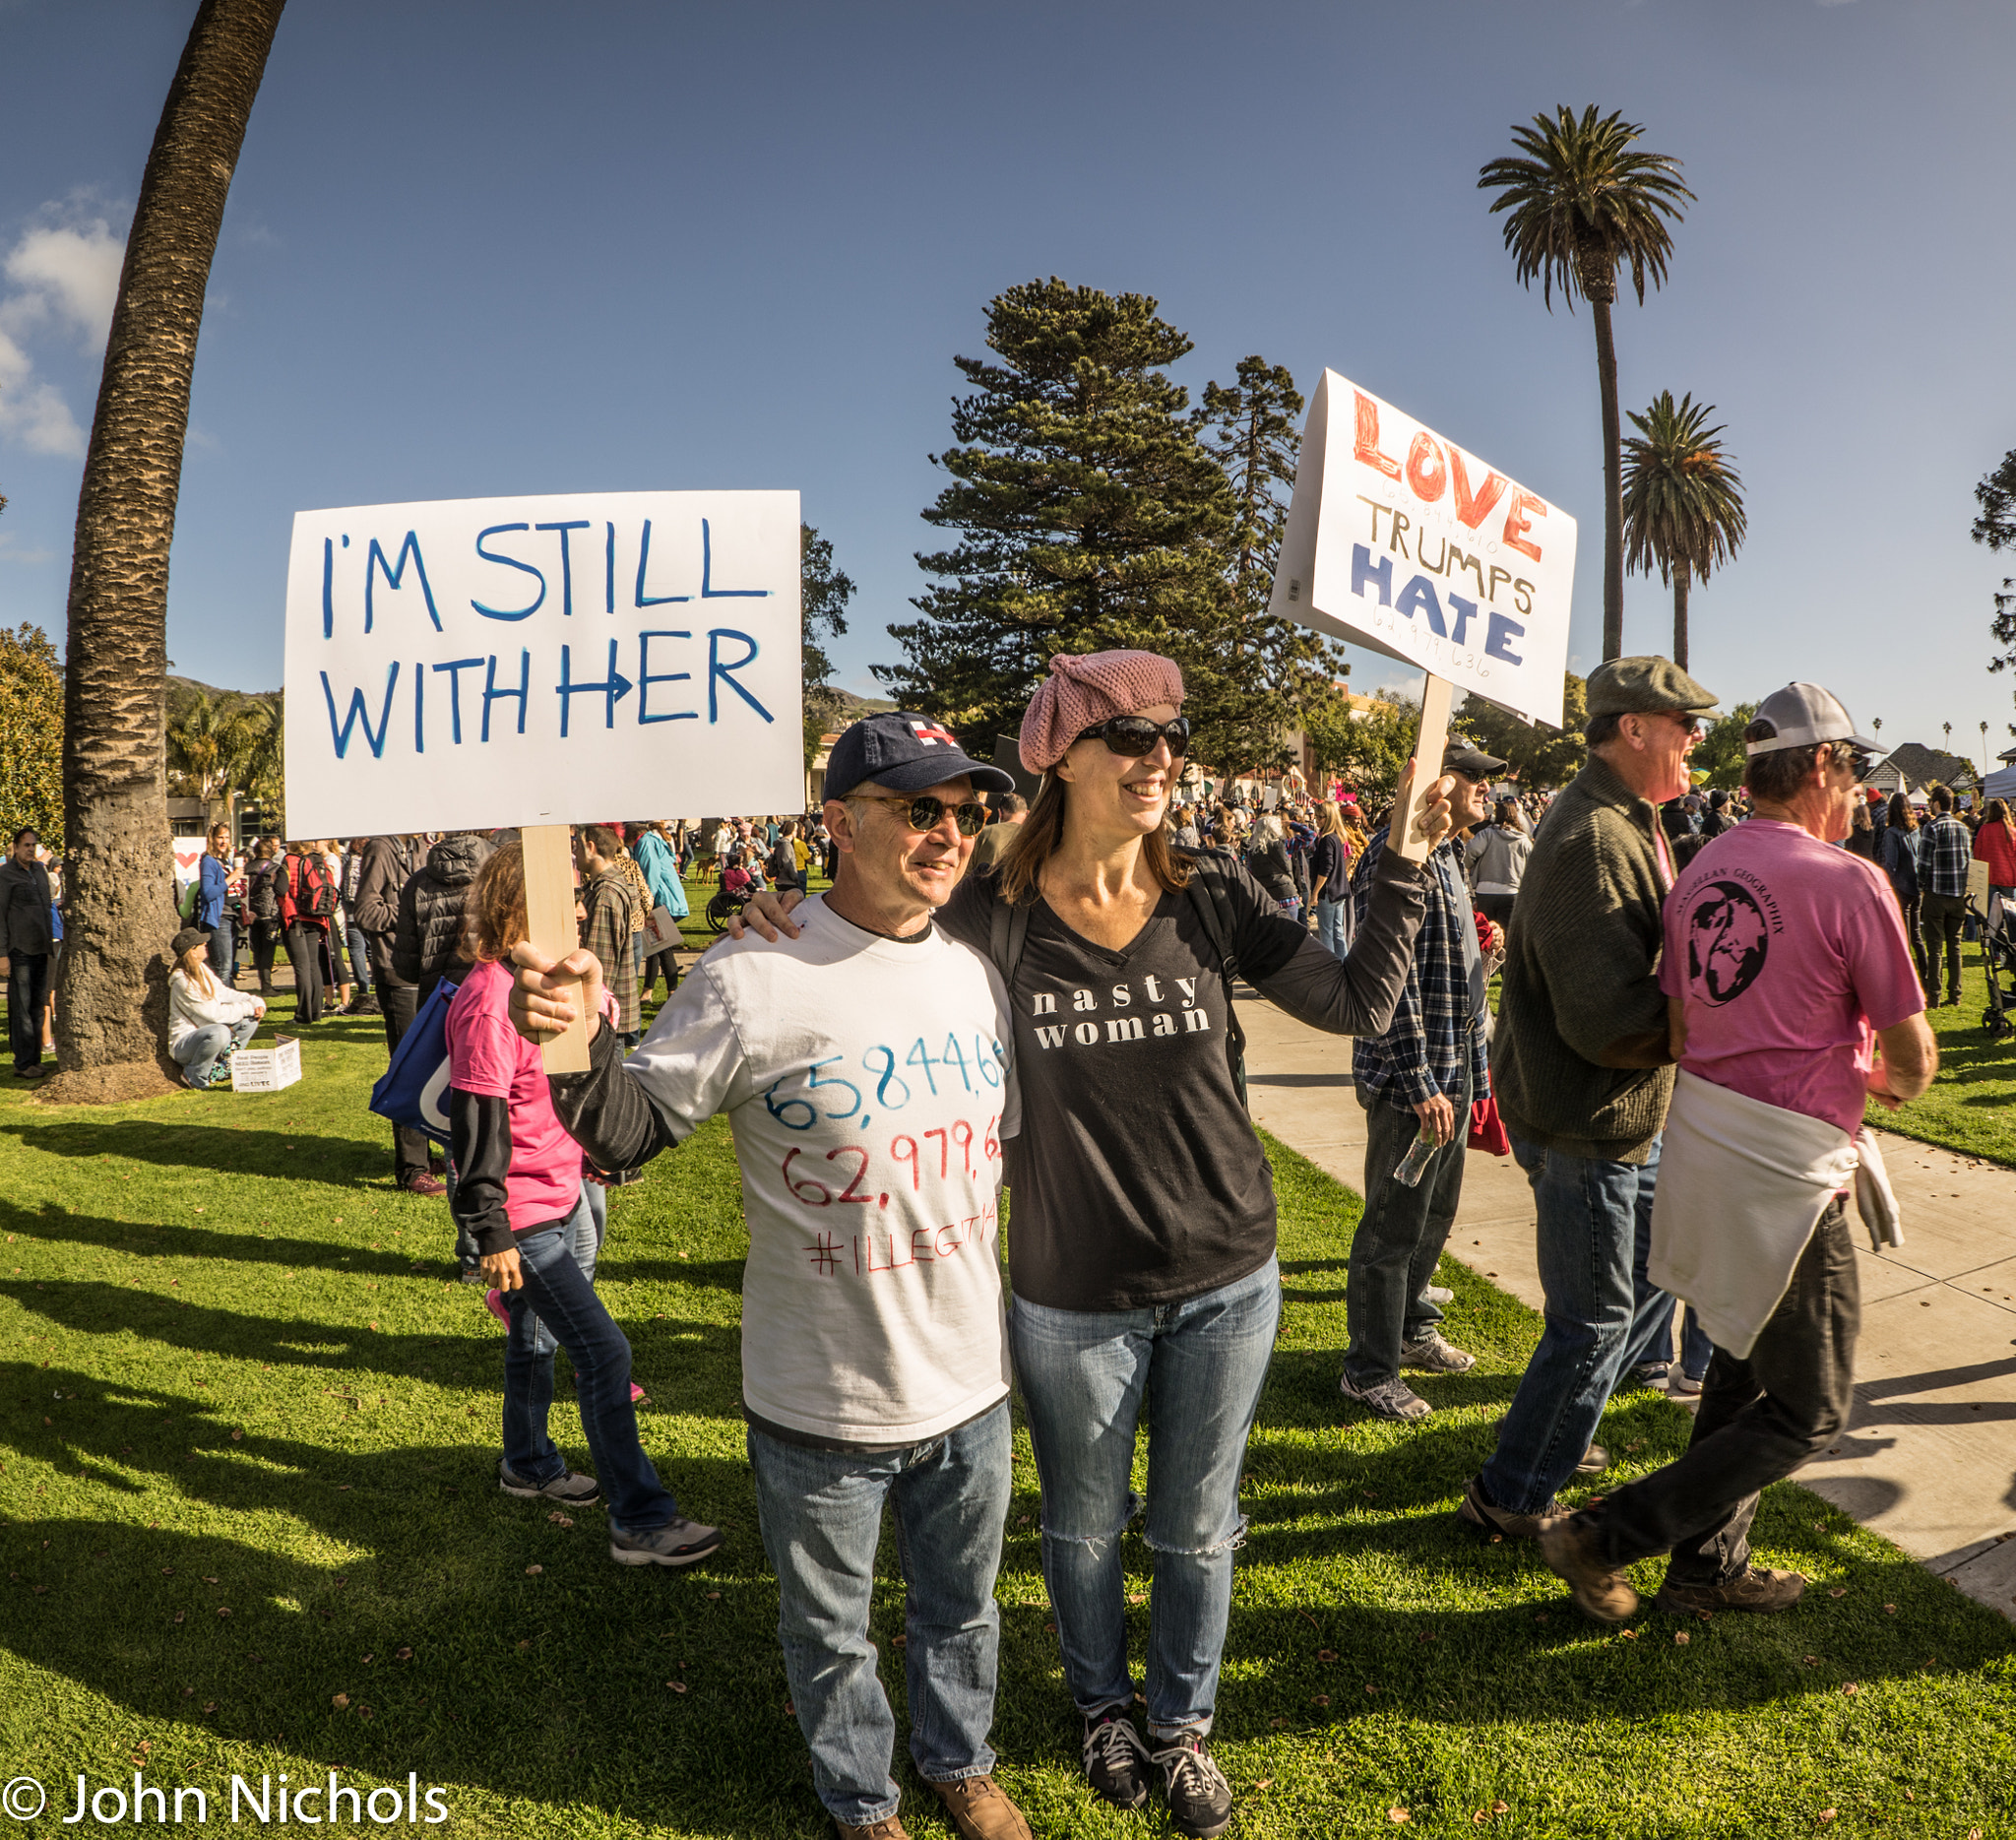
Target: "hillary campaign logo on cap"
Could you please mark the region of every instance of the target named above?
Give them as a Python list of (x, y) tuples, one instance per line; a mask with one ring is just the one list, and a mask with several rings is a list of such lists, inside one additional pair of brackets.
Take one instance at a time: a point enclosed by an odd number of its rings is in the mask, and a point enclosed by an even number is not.
[(976, 791), (1013, 791), (1013, 778), (1000, 768), (969, 758), (950, 730), (935, 722), (904, 711), (870, 715), (850, 725), (833, 745), (826, 772), (824, 797), (845, 798), (858, 786), (871, 782), (894, 793), (915, 793), (965, 776)]

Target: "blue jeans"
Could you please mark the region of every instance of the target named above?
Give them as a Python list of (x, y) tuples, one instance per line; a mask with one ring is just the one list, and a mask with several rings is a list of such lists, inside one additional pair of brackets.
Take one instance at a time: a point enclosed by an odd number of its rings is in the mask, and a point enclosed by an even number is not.
[(371, 990), (368, 946), (362, 930), (352, 923), (346, 927), (346, 936), (351, 981), (359, 993)]
[(1272, 1256), (1258, 1271), (1220, 1289), (1167, 1304), (1121, 1311), (1072, 1312), (1015, 1299), (1010, 1317), (1011, 1346), (1042, 1487), (1042, 1566), (1057, 1624), (1067, 1686), (1082, 1715), (1132, 1703), (1134, 1688), (1127, 1651), (1121, 1535), (1144, 1501), (1130, 1488), (1138, 1420), (1145, 1402), (1150, 1416), (1145, 1539), (1154, 1555), (1146, 1691), (1151, 1734), (1160, 1739), (1210, 1732), (1228, 1615), (1234, 1552), (1245, 1532), (1237, 1492), (1244, 1452), (1268, 1369), (1282, 1305), (1278, 1263)]
[(1642, 1280), (1661, 1149), (1657, 1138), (1642, 1167), (1544, 1150), (1513, 1135), (1512, 1150), (1533, 1187), (1538, 1207), (1537, 1253), (1545, 1300), (1544, 1332), (1502, 1425), (1498, 1446), (1480, 1474), (1488, 1500), (1510, 1513), (1539, 1514), (1576, 1470), (1632, 1352), (1651, 1343), (1662, 1326), (1670, 1341), (1673, 1300)]
[(1334, 901), (1319, 897), (1315, 904), (1318, 941), (1339, 960), (1348, 957), (1353, 908), (1349, 899)]
[(207, 949), (207, 963), (215, 977), (228, 987), (233, 986), (235, 972), (235, 951), (232, 920), (226, 916), (221, 918), (215, 928), (210, 931)]
[(231, 1025), (215, 1024), (195, 1029), (170, 1050), (171, 1057), (185, 1069), (187, 1080), (193, 1086), (207, 1085), (223, 1055), (247, 1046), (259, 1026), (258, 1019), (248, 1016)]
[(511, 1320), (506, 1347), (502, 1431), (504, 1460), (515, 1474), (539, 1486), (558, 1478), (567, 1465), (548, 1433), (555, 1349), (565, 1347), (575, 1367), (579, 1415), (597, 1475), (604, 1491), (611, 1529), (646, 1534), (678, 1517), (680, 1510), (641, 1447), (630, 1388), (631, 1347), (592, 1286), (599, 1241), (594, 1208), (585, 1191), (564, 1224), (516, 1238), (523, 1287), (504, 1294)]
[(866, 1827), (897, 1813), (900, 1792), (890, 1774), (896, 1723), (879, 1679), (868, 1624), (884, 1508), (891, 1512), (906, 1589), (904, 1657), (911, 1718), (911, 1752), (921, 1775), (938, 1783), (991, 1773), (996, 1758), (987, 1742), (995, 1704), (999, 1615), (993, 1595), (1012, 1482), (1012, 1428), (1007, 1401), (949, 1433), (903, 1450), (860, 1456), (788, 1444), (751, 1427), (747, 1435), (763, 1543), (780, 1584), (779, 1633), (796, 1718), (811, 1751), (815, 1792), (836, 1821)]
[(1682, 1320), (1680, 1343), (1680, 1363), (1683, 1373), (1695, 1380), (1704, 1379), (1714, 1352), (1712, 1340), (1700, 1324), (1692, 1306), (1688, 1304)]

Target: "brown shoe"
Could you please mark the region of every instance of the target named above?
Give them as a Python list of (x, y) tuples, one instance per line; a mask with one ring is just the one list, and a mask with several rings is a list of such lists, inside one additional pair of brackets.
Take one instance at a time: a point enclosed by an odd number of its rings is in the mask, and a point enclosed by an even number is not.
[(1742, 1576), (1718, 1585), (1678, 1584), (1670, 1581), (1663, 1585), (1655, 1600), (1655, 1609), (1672, 1614), (1713, 1613), (1720, 1611), (1738, 1611), (1768, 1614), (1784, 1610), (1800, 1600), (1807, 1581), (1802, 1573), (1751, 1565)]
[(898, 1815), (893, 1815), (869, 1825), (857, 1826), (836, 1820), (835, 1825), (841, 1840), (911, 1840)]
[(1484, 1493), (1479, 1480), (1473, 1479), (1458, 1509), (1459, 1520), (1477, 1537), (1491, 1540), (1538, 1540), (1546, 1526), (1566, 1517), (1570, 1511), (1556, 1500), (1550, 1500), (1546, 1507), (1538, 1514), (1517, 1513), (1495, 1506)]
[(987, 1774), (935, 1782), (930, 1783), (964, 1840), (1032, 1840), (1031, 1830), (1020, 1810)]
[(1600, 1620), (1614, 1622), (1627, 1618), (1638, 1609), (1639, 1597), (1620, 1568), (1613, 1567), (1599, 1554), (1596, 1525), (1585, 1515), (1578, 1514), (1549, 1523), (1540, 1534), (1541, 1553), (1549, 1566), (1570, 1585), (1576, 1605), (1588, 1615)]

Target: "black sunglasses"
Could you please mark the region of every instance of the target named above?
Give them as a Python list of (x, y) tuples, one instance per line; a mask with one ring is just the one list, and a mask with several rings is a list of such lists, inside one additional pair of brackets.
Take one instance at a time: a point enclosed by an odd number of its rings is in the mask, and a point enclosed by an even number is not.
[(1151, 752), (1159, 740), (1166, 741), (1172, 757), (1180, 758), (1185, 754), (1190, 733), (1188, 719), (1180, 716), (1166, 724), (1158, 724), (1145, 716), (1129, 715), (1114, 718), (1085, 730), (1076, 738), (1081, 741), (1100, 737), (1115, 755), (1138, 758)]
[(987, 808), (976, 799), (951, 805), (933, 795), (921, 795), (912, 798), (868, 795), (872, 802), (883, 804), (903, 812), (910, 827), (920, 833), (935, 829), (949, 808), (960, 836), (974, 838), (986, 826)]

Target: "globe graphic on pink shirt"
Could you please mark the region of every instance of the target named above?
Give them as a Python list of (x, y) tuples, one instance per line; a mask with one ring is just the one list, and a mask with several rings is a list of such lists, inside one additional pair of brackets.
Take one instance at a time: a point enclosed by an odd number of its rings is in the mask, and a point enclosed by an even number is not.
[(1747, 990), (1762, 972), (1768, 949), (1769, 927), (1762, 910), (1749, 892), (1736, 882), (1718, 881), (1699, 888), (1686, 920), (1687, 969), (1690, 990), (1711, 1007), (1725, 1006)]

